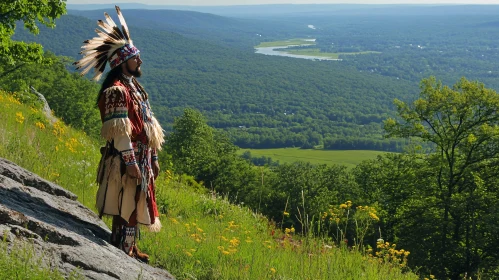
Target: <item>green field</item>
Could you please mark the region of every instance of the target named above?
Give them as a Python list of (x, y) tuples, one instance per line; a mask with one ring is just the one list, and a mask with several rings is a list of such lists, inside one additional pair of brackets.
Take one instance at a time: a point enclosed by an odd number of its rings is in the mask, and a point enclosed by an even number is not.
[(359, 150), (318, 150), (310, 149), (288, 148), (282, 148), (278, 149), (242, 149), (238, 152), (241, 154), (246, 151), (250, 151), (253, 157), (259, 157), (263, 156), (270, 157), (274, 160), (283, 163), (289, 163), (297, 161), (304, 161), (316, 164), (339, 164), (347, 166), (348, 168), (352, 168), (362, 161), (375, 158), (379, 155), (385, 154), (386, 152), (379, 151)]
[(261, 43), (257, 46), (254, 48), (265, 47), (278, 47), (294, 45), (315, 45), (315, 42), (313, 41), (305, 41), (308, 39), (302, 39), (296, 38), (298, 39), (292, 39), (281, 41), (263, 42)]
[(316, 56), (319, 57), (326, 57), (334, 59), (338, 59), (340, 55), (350, 55), (367, 54), (371, 54), (371, 53), (375, 54), (379, 54), (381, 52), (369, 51), (360, 52), (344, 53), (340, 53), (342, 52), (336, 53), (330, 53), (320, 52), (320, 49), (314, 49), (291, 50), (282, 50), (281, 52), (298, 55)]

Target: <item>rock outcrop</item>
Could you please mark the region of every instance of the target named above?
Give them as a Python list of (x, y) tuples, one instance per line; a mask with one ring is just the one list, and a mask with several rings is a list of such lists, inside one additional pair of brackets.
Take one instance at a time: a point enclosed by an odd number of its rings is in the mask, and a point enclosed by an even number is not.
[(110, 237), (110, 231), (97, 215), (77, 201), (75, 195), (59, 186), (47, 181), (7, 160), (0, 158), (0, 236), (5, 236), (10, 245), (14, 240), (30, 242), (37, 253), (43, 253), (47, 258), (46, 263), (56, 267), (64, 274), (68, 275), (77, 268), (82, 275), (89, 279), (175, 279), (168, 272), (137, 261), (111, 245), (107, 241)]
[(43, 106), (42, 110), (47, 118), (52, 124), (56, 122), (58, 120), (53, 116), (52, 111), (49, 106), (48, 103), (43, 95), (37, 91), (36, 90), (33, 86), (30, 86), (30, 90), (35, 94), (37, 95), (40, 101), (41, 103), (42, 101)]

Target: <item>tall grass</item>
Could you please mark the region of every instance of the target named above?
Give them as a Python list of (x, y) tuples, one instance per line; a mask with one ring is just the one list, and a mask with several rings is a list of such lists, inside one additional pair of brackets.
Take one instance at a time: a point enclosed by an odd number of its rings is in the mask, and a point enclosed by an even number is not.
[(167, 269), (180, 279), (418, 279), (414, 274), (402, 272), (397, 265), (372, 257), (358, 250), (341, 246), (329, 239), (297, 236), (293, 228), (281, 230), (275, 227), (265, 218), (239, 205), (231, 205), (226, 199), (213, 195), (193, 194), (193, 189), (163, 175), (158, 194), (160, 207), (168, 213), (161, 216), (164, 229), (158, 234), (143, 232), (142, 248), (150, 254), (153, 265)]
[(72, 129), (59, 120), (53, 124), (49, 122), (42, 111), (35, 105), (25, 105), (20, 102), (21, 97), (16, 95), (0, 91), (0, 156), (14, 162), (48, 180), (60, 185), (76, 194), (81, 202), (89, 208), (94, 208), (97, 187), (94, 182), (96, 169), (99, 159), (98, 141), (88, 137), (82, 132)]
[[(204, 193), (187, 176), (178, 176), (167, 170), (162, 172), (157, 182), (157, 199), (163, 225), (161, 233), (152, 233), (142, 230), (139, 247), (151, 256), (151, 264), (168, 270), (179, 279), (418, 279), (413, 273), (403, 273), (397, 266), (368, 255), (360, 250), (339, 245), (328, 238), (300, 237), (292, 229), (278, 229), (264, 217), (251, 211), (242, 205), (232, 205), (225, 199), (214, 194)], [(96, 168), (99, 157), (99, 141), (88, 138), (85, 134), (74, 130), (60, 122), (51, 125), (39, 110), (23, 104), (12, 94), (0, 91), (0, 157), (6, 158), (75, 193), (83, 204), (93, 209), (97, 187), (94, 182)], [(15, 262), (11, 257), (6, 262)]]

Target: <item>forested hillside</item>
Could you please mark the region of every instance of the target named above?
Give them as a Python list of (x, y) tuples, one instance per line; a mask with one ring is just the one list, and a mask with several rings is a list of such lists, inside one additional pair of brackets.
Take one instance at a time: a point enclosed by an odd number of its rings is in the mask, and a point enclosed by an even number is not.
[(355, 67), (360, 71), (380, 74), (386, 76), (413, 81), (418, 81), (431, 75), (439, 77), (447, 84), (451, 84), (460, 77), (465, 76), (470, 79), (479, 80), (494, 88), (499, 90), (499, 66), (494, 62), (499, 60), (499, 45), (497, 40), (499, 33), (496, 16), (489, 15), (485, 8), (471, 10), (468, 14), (441, 14), (408, 16), (404, 15), (390, 15), (362, 17), (349, 17), (345, 16), (304, 18), (300, 21), (314, 23), (318, 30), (316, 36), (316, 47), (325, 52), (351, 52), (376, 51), (380, 53), (370, 55), (340, 56), (347, 65)]
[[(312, 145), (321, 144), (324, 139), (381, 139), (381, 121), (393, 114), (393, 98), (408, 100), (418, 91), (415, 83), (359, 72), (355, 68), (334, 62), (323, 62), (264, 56), (187, 38), (167, 31), (131, 27), (131, 33), (135, 43), (141, 49), (144, 61), (142, 81), (150, 94), (156, 114), (168, 130), (175, 116), (179, 116), (185, 107), (196, 107), (206, 116), (210, 125), (228, 131), (234, 142), (241, 147), (278, 147)], [(71, 56), (76, 60), (82, 40), (93, 37), (94, 21), (69, 15), (61, 18), (55, 30), (43, 30), (36, 38), (19, 30), (15, 38), (29, 40), (35, 39), (56, 54)]]

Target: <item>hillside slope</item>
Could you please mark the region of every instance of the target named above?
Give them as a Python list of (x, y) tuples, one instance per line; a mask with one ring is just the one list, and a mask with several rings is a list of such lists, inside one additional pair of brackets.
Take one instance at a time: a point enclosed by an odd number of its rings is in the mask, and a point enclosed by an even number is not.
[[(158, 234), (143, 232), (139, 246), (151, 255), (151, 265), (166, 269), (179, 278), (191, 277), (207, 279), (269, 279), (284, 278), (303, 279), (307, 277), (315, 279), (361, 279), (416, 279), (416, 275), (400, 272), (398, 260), (385, 262), (374, 257), (367, 257), (358, 250), (350, 250), (342, 246), (338, 249), (333, 242), (308, 237), (304, 238), (294, 234), (294, 229), (277, 229), (265, 218), (244, 207), (229, 204), (223, 197), (202, 194), (204, 187), (197, 185), (189, 176), (178, 176), (167, 170), (160, 175), (157, 184), (157, 200), (164, 228)], [(36, 104), (25, 105), (20, 102), (21, 94), (14, 95), (0, 90), (0, 156), (40, 175), (45, 179), (57, 183), (78, 196), (78, 201), (92, 209), (95, 199), (96, 187), (93, 181), (98, 159), (98, 143), (82, 133), (68, 127), (60, 122), (50, 124)], [(0, 227), (12, 226), (12, 219), (0, 215)], [(10, 208), (20, 202), (13, 198), (6, 201), (2, 199), (0, 204)], [(1, 192), (16, 194), (13, 188), (6, 187), (3, 180), (0, 186)], [(76, 260), (72, 263), (86, 270), (85, 262)], [(73, 202), (72, 206), (67, 206), (75, 211), (82, 207)], [(45, 219), (44, 213), (30, 213), (37, 217)], [(101, 228), (102, 235), (106, 235), (106, 228)], [(100, 244), (107, 250), (112, 250), (105, 244)], [(31, 196), (38, 192), (33, 190)]]

